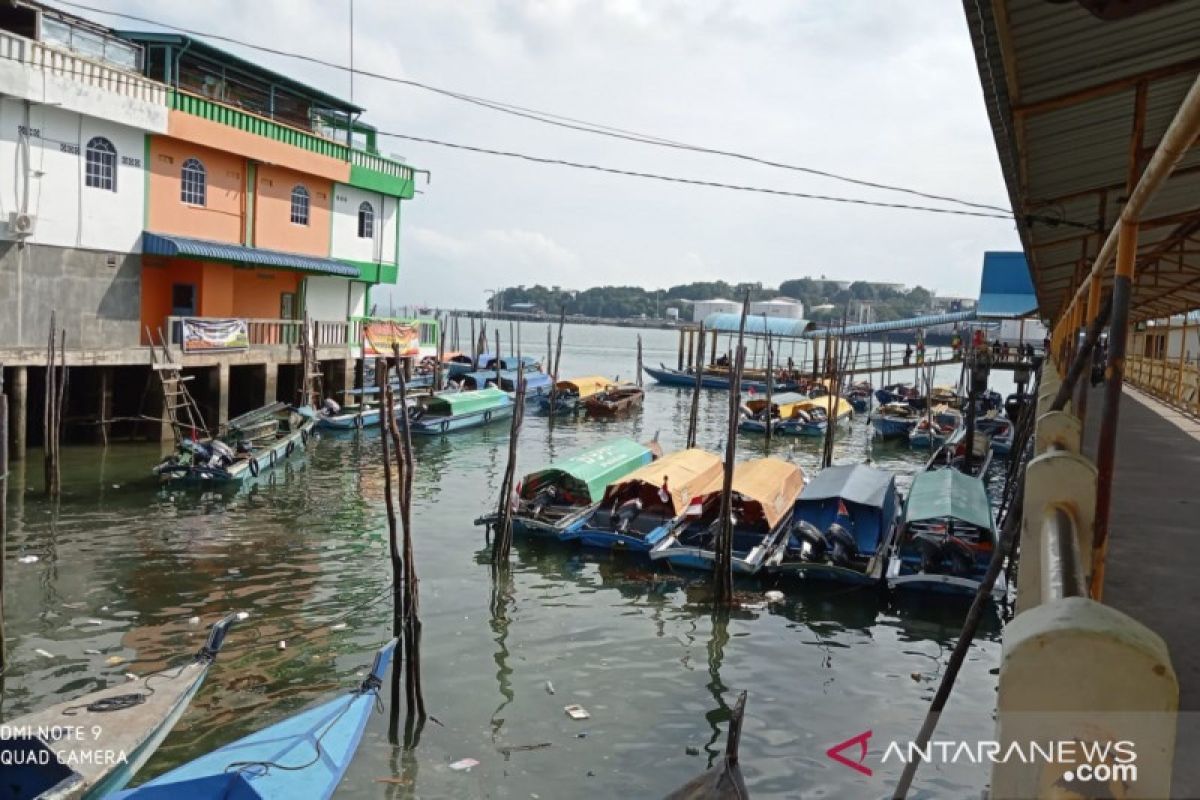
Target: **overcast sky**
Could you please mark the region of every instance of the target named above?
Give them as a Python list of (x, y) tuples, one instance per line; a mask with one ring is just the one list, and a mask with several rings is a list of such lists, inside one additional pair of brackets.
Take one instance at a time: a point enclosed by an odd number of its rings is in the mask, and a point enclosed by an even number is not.
[[(461, 92), (677, 140), (1003, 206), (1007, 204), (960, 0), (897, 3), (860, 0), (726, 2), (722, 0), (494, 0), (490, 2), (355, 0), (355, 64), (362, 69), (415, 79)], [(433, 174), (403, 211), (400, 302), (478, 308), (486, 288), (538, 283), (581, 289), (600, 284), (629, 284), (655, 288), (696, 280), (760, 281), (767, 285), (802, 276), (916, 282), (944, 294), (976, 295), (983, 250), (1020, 248), (1012, 222), (899, 211), (670, 184), (534, 164), (392, 139), (380, 147)], [(667, 150), (549, 127), (413, 89), (359, 76), (353, 96), (380, 130), (640, 171), (797, 191), (922, 204), (917, 198), (713, 156)], [(164, 3), (147, 0), (89, 0), (95, 5), (347, 63), (349, 50), (349, 0), (216, 0)], [(216, 43), (337, 95), (349, 95), (348, 74)], [(109, 18), (114, 27), (146, 27)]]

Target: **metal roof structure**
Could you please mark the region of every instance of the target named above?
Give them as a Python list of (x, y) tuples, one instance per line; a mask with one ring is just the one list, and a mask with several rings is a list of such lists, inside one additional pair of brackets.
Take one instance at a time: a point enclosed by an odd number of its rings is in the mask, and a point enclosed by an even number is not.
[[(1200, 2), (1088, 2), (1096, 14), (1080, 3), (1039, 0), (964, 0), (964, 7), (1000, 160), (1043, 317), (1061, 316), (1095, 260), (1143, 171), (1200, 72)], [(1136, 321), (1200, 306), (1200, 152), (1192, 145), (1139, 215), (1135, 282), (1130, 315)], [(1102, 286), (1111, 286), (1111, 268)]]
[[(976, 308), (962, 311), (926, 315), (918, 317), (852, 325), (847, 325), (844, 330), (845, 336), (855, 336), (909, 329), (931, 327), (939, 325), (976, 320), (977, 312)], [(803, 338), (820, 338), (825, 335), (826, 329), (812, 330)], [(839, 336), (843, 334), (843, 329), (839, 326), (830, 326), (834, 334)]]
[(985, 252), (977, 312), (979, 318), (1013, 319), (1028, 316), (1038, 309), (1038, 303), (1025, 255), (1021, 252), (993, 252)]
[(155, 256), (193, 258), (239, 264), (254, 265), (351, 278), (359, 278), (359, 269), (347, 263), (329, 258), (322, 258), (278, 251), (172, 235), (157, 234), (146, 231), (143, 235), (143, 253)]

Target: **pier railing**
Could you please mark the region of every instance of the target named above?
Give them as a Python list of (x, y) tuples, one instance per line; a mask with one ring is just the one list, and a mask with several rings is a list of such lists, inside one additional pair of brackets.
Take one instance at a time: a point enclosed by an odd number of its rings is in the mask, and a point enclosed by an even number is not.
[(1195, 416), (1200, 416), (1200, 370), (1195, 361), (1188, 362), (1178, 357), (1155, 358), (1130, 354), (1126, 359), (1125, 381), (1168, 404)]
[[(304, 321), (292, 319), (245, 318), (250, 347), (296, 346), (300, 344)], [(358, 321), (313, 321), (316, 347), (351, 347), (361, 342), (362, 323)], [(183, 343), (182, 324), (184, 316), (167, 317), (167, 329), (168, 345), (182, 348)], [(205, 320), (209, 318), (187, 317), (185, 318)]]
[[(1170, 793), (1178, 710), (1178, 682), (1165, 643), (1157, 634), (1131, 617), (1089, 596), (1097, 483), (1097, 468), (1081, 451), (1082, 424), (1069, 407), (1059, 412), (1050, 409), (1061, 381), (1050, 359), (1042, 367), (1033, 455), (1025, 471), (1016, 615), (1005, 629), (998, 692), (998, 739), (1004, 753), (1010, 746), (1035, 741), (1095, 742), (1131, 739), (1136, 749), (1136, 797), (1168, 797)], [(1050, 765), (1010, 759), (993, 766), (991, 797), (1053, 797), (1071, 765)]]

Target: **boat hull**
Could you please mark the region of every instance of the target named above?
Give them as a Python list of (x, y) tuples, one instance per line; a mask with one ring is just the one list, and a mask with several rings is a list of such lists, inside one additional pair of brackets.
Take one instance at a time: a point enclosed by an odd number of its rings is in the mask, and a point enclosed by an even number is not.
[(225, 469), (194, 466), (182, 467), (168, 467), (157, 472), (165, 485), (191, 488), (200, 487), (227, 487), (232, 488), (252, 483), (289, 460), (301, 458), (316, 442), (313, 432), (317, 421), (310, 413), (299, 427), (279, 438), (268, 447), (258, 449), (247, 458), (239, 460)]
[(826, 563), (787, 562), (776, 566), (768, 566), (765, 571), (768, 575), (782, 579), (793, 579), (857, 585), (882, 585), (883, 580), (876, 569), (874, 574)]
[[(695, 387), (696, 379), (694, 374), (669, 369), (664, 367), (656, 368), (643, 366), (643, 370), (658, 383), (669, 386), (686, 387)], [(704, 374), (701, 379), (702, 388), (723, 390), (728, 391), (732, 382), (729, 379), (721, 376)], [(741, 383), (742, 390), (748, 390), (752, 388), (756, 391), (765, 393), (767, 387), (765, 381), (749, 380), (743, 379)], [(795, 391), (799, 388), (799, 384), (792, 382), (780, 382), (773, 385), (773, 392)]]
[(874, 416), (871, 421), (872, 426), (879, 435), (885, 438), (895, 438), (906, 437), (916, 423), (917, 419), (880, 416)]
[(634, 535), (588, 527), (585, 523), (563, 537), (566, 541), (575, 541), (584, 547), (597, 549), (643, 553), (649, 553), (674, 527), (674, 523), (661, 525), (642, 535)]
[(513, 410), (512, 403), (490, 409), (477, 411), (464, 414), (442, 417), (428, 417), (410, 422), (410, 430), (413, 435), (424, 436), (439, 436), (463, 430), (485, 426), (512, 416)]

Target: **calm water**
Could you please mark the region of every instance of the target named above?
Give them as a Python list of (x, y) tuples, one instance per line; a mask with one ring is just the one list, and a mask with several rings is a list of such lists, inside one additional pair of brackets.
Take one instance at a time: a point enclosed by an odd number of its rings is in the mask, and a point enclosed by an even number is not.
[[(425, 696), (433, 716), (413, 753), (388, 744), (386, 715), (375, 715), (339, 797), (654, 797), (708, 767), (723, 746), (728, 710), (744, 688), (750, 693), (742, 744), (743, 770), (755, 798), (884, 796), (895, 785), (899, 765), (887, 764), (869, 779), (825, 758), (827, 747), (870, 728), (879, 742), (915, 735), (966, 610), (960, 603), (885, 605), (870, 591), (818, 588), (769, 606), (755, 583), (741, 585), (744, 607), (722, 616), (706, 604), (706, 581), (654, 570), (638, 561), (518, 541), (509, 577), (494, 586), (476, 516), (492, 508), (506, 455), (507, 425), (418, 443), (414, 525), (422, 604)], [(279, 472), (274, 484), (231, 496), (161, 493), (150, 476), (157, 446), (64, 449), (64, 495), (53, 505), (41, 496), (40, 457), (35, 453), (10, 481), (7, 610), (11, 657), (2, 688), (1, 719), (122, 681), (125, 672), (148, 672), (197, 649), (207, 625), (229, 610), (249, 610), (186, 716), (141, 775), (148, 777), (353, 684), (388, 633), (388, 565), (378, 438), (326, 437), (306, 460)], [(551, 434), (543, 418), (529, 415), (519, 451), (521, 473), (617, 434), (647, 440), (657, 432), (668, 451), (685, 438), (688, 392), (649, 385), (644, 414), (622, 421), (558, 423)], [(992, 618), (971, 651), (938, 736), (980, 736), (991, 732), (1000, 625)], [(563, 352), (563, 373), (633, 376), (635, 329), (568, 327)], [(861, 417), (837, 440), (836, 463), (872, 459), (909, 477), (922, 459), (904, 446), (873, 443)], [(917, 784), (927, 797), (976, 797), (989, 777), (980, 767), (922, 768)], [(701, 447), (720, 446), (727, 396), (709, 392), (703, 397)], [(676, 334), (643, 330), (646, 363), (676, 361)], [(821, 449), (818, 441), (788, 439), (772, 450), (811, 471)], [(545, 351), (545, 327), (523, 327), (527, 350)], [(569, 702), (585, 705), (592, 719), (572, 722), (562, 710)], [(761, 439), (740, 439), (739, 459), (762, 454)], [(543, 743), (551, 747), (504, 755), (499, 748)], [(467, 773), (447, 765), (464, 757), (482, 762)], [(957, 381), (958, 368), (944, 368), (940, 382)]]

